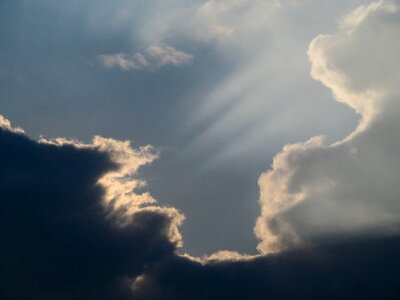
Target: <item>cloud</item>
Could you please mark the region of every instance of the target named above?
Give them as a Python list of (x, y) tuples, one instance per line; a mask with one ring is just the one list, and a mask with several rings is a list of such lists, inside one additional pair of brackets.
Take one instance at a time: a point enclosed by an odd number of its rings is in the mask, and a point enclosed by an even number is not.
[(175, 209), (157, 206), (149, 193), (139, 194), (136, 190), (144, 185), (144, 181), (134, 178), (140, 166), (146, 165), (157, 157), (148, 146), (133, 150), (128, 143), (97, 137), (89, 144), (64, 139), (32, 141), (19, 130), (13, 129), (9, 121), (2, 116), (0, 134), (0, 207), (2, 211), (0, 237), (0, 295), (1, 299), (46, 298), (62, 299), (117, 298), (131, 294), (130, 280), (142, 272), (145, 265), (166, 255), (171, 255), (181, 242), (178, 228), (184, 217)]
[(400, 8), (392, 2), (379, 1), (367, 6), (362, 6), (344, 18), (338, 33), (334, 35), (320, 35), (311, 42), (309, 49), (309, 57), (312, 63), (312, 76), (331, 89), (336, 99), (357, 111), (361, 116), (361, 121), (356, 130), (343, 140), (327, 146), (323, 137), (314, 137), (304, 143), (288, 145), (273, 160), (272, 169), (262, 175), (259, 180), (261, 192), (260, 200), (262, 211), (255, 228), (255, 233), (261, 241), (258, 247), (264, 253), (272, 252), (297, 244), (318, 243), (329, 238), (345, 238), (356, 235), (398, 234), (400, 227), (400, 204), (398, 197), (397, 181), (400, 177), (398, 155), (400, 148), (398, 128), (399, 98), (398, 84), (400, 63), (396, 38), (400, 33)]
[(145, 272), (133, 283), (133, 294), (135, 299), (383, 299), (396, 299), (400, 293), (396, 280), (399, 274), (398, 264), (400, 245), (398, 238), (384, 239), (358, 240), (320, 247), (299, 249), (292, 251), (266, 256), (261, 256), (248, 260), (226, 261), (215, 261), (205, 264), (179, 256), (172, 256), (153, 264), (149, 265)]
[[(91, 145), (65, 139), (33, 141), (23, 134), (14, 132), (10, 129), (0, 128), (0, 210), (3, 214), (0, 220), (0, 298), (5, 299), (236, 299), (304, 299), (351, 298), (358, 299), (375, 298), (396, 299), (400, 292), (397, 282), (399, 276), (400, 242), (398, 237), (348, 241), (309, 248), (294, 249), (274, 255), (253, 257), (242, 256), (235, 252), (223, 251), (202, 259), (176, 254), (177, 244), (171, 240), (170, 229), (176, 217), (165, 212), (162, 207), (144, 208), (133, 213), (131, 220), (120, 226), (118, 208), (102, 202), (106, 198), (108, 185), (98, 185), (100, 179), (119, 170), (125, 175), (156, 158), (145, 147), (141, 150), (128, 148), (128, 143), (97, 139)], [(128, 162), (130, 172), (123, 171), (122, 161)], [(114, 184), (118, 185), (125, 180), (120, 177)], [(124, 217), (129, 210), (120, 212)]]
[(106, 68), (118, 68), (125, 71), (142, 70), (157, 70), (165, 66), (171, 65), (172, 66), (182, 66), (191, 63), (193, 59), (193, 55), (178, 50), (170, 46), (151, 46), (143, 53), (136, 53), (132, 55), (129, 55), (125, 53), (107, 54), (98, 55), (99, 60)]
[(0, 128), (2, 128), (2, 129), (17, 133), (19, 133), (23, 134), (24, 132), (24, 130), (22, 128), (18, 127), (12, 127), (10, 121), (5, 118), (1, 115), (0, 116)]

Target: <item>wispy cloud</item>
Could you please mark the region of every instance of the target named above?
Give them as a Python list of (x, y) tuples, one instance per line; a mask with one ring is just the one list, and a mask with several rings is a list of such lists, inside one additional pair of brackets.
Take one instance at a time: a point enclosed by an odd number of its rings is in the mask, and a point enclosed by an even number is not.
[(118, 68), (125, 71), (144, 70), (157, 70), (165, 66), (182, 66), (191, 63), (193, 59), (193, 55), (187, 53), (176, 49), (170, 46), (152, 46), (148, 48), (142, 53), (136, 53), (132, 55), (125, 53), (106, 54), (98, 55), (98, 58), (102, 65), (108, 68)]

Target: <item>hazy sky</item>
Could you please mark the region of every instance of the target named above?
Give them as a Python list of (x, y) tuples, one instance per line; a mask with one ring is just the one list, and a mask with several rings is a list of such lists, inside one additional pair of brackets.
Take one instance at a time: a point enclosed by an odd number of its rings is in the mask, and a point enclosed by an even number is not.
[[(247, 255), (266, 254), (344, 236), (362, 236), (366, 233), (398, 233), (398, 156), (400, 148), (397, 121), (399, 72), (400, 62), (397, 41), (400, 32), (399, 1), (343, 0), (339, 1), (289, 0), (137, 0), (74, 0), (66, 1), (34, 0), (0, 0), (0, 115), (0, 125), (6, 132), (28, 139), (9, 143), (52, 154), (52, 146), (60, 147), (60, 154), (54, 154), (54, 169), (65, 152), (77, 152), (75, 165), (87, 168), (88, 181), (100, 178), (105, 206), (137, 216), (137, 224), (149, 214), (170, 220), (170, 225), (158, 225), (169, 233), (163, 244), (176, 243), (178, 253), (189, 253), (192, 258), (174, 257), (196, 261), (195, 256), (211, 255), (208, 259), (248, 260)], [(96, 169), (90, 159), (100, 161)], [(118, 172), (113, 164), (123, 166)], [(75, 189), (82, 195), (83, 186)], [(140, 278), (141, 270), (132, 277)], [(91, 158), (85, 163), (84, 154)], [(50, 169), (39, 174), (50, 174)]]

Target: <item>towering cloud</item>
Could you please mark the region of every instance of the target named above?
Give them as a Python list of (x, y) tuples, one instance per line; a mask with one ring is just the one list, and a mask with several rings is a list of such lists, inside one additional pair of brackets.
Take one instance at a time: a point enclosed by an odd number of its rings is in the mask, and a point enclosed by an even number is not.
[(359, 113), (361, 118), (358, 128), (345, 139), (330, 145), (325, 145), (323, 137), (313, 137), (307, 142), (285, 146), (282, 152), (275, 156), (271, 170), (263, 174), (260, 179), (262, 215), (258, 220), (255, 230), (256, 234), (260, 239), (259, 250), (265, 253), (278, 250), (299, 243), (312, 243), (328, 237), (340, 237), (357, 234), (387, 234), (398, 233), (400, 220), (400, 203), (398, 197), (398, 179), (400, 178), (398, 154), (400, 150), (399, 119), (399, 74), (400, 62), (399, 49), (396, 40), (400, 32), (400, 8), (393, 2), (378, 1), (368, 6), (361, 6), (342, 20), (341, 27), (337, 35), (320, 35), (311, 42), (309, 49), (309, 57), (312, 63), (312, 76), (331, 89), (337, 100), (348, 105)]

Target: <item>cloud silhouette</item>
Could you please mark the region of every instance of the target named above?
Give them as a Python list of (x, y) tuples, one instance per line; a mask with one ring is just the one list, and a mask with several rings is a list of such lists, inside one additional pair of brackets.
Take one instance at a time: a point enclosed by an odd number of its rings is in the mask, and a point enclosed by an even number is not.
[[(132, 165), (119, 165), (119, 161), (114, 157), (117, 150), (107, 140), (109, 149), (105, 150), (104, 141), (99, 138), (92, 145), (80, 145), (73, 142), (59, 141), (51, 143), (47, 141), (38, 142), (31, 140), (19, 131), (11, 130), (10, 123), (3, 120), (0, 132), (1, 147), (0, 152), (0, 204), (2, 213), (0, 236), (0, 298), (5, 299), (41, 299), (46, 298), (59, 299), (118, 298), (131, 291), (129, 278), (133, 278), (142, 272), (145, 265), (166, 255), (171, 255), (177, 246), (177, 240), (173, 241), (171, 227), (177, 217), (168, 209), (147, 207), (130, 212), (131, 206), (124, 204), (115, 205), (118, 199), (111, 199), (112, 205), (104, 205), (106, 200), (108, 185), (102, 185), (101, 179), (113, 180), (115, 187), (119, 184), (118, 180), (128, 181), (126, 168), (133, 170), (147, 161), (138, 153), (125, 154), (125, 159)], [(118, 178), (115, 173), (122, 172), (125, 178)], [(114, 174), (111, 179), (105, 175)], [(123, 215), (124, 222), (120, 223)]]
[(318, 247), (293, 250), (273, 255), (255, 257), (251, 259), (232, 261), (215, 261), (204, 264), (178, 256), (171, 256), (161, 261), (148, 266), (145, 273), (138, 277), (133, 286), (133, 294), (135, 299), (383, 299), (397, 299), (400, 294), (400, 290), (396, 279), (400, 273), (399, 258), (400, 242), (398, 238), (357, 240), (328, 244)]

